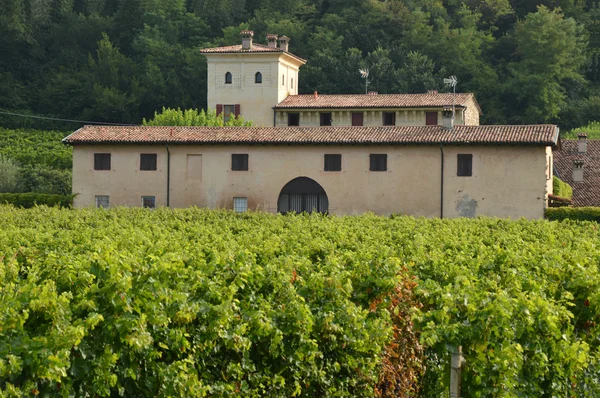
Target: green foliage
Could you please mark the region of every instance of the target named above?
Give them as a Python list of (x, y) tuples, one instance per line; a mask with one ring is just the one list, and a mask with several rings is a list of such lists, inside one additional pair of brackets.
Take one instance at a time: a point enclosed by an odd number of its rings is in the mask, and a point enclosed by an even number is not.
[(71, 207), (73, 203), (73, 195), (69, 194), (59, 195), (61, 194), (51, 194), (29, 192), (25, 193), (0, 193), (0, 204), (9, 204), (18, 207), (27, 208), (31, 208), (35, 206), (46, 206)]
[(23, 129), (13, 130), (0, 128), (0, 155), (10, 158), (22, 166), (34, 166), (45, 167), (63, 170), (70, 170), (72, 166), (72, 148), (62, 144), (61, 140), (70, 133), (55, 131), (47, 131)]
[[(600, 394), (599, 314), (600, 310), (599, 228), (596, 223), (482, 219), (428, 220), (397, 216), (392, 219), (369, 215), (339, 218), (316, 215), (287, 216), (192, 209), (102, 209), (64, 210), (40, 207), (26, 211), (4, 206), (0, 211), (0, 355), (0, 391), (5, 395), (54, 395), (139, 396), (371, 396), (389, 362), (383, 361), (387, 348), (399, 343), (402, 357), (412, 362), (411, 351), (418, 353), (417, 344), (405, 334), (419, 333), (426, 360), (418, 396), (431, 397), (447, 394), (450, 349), (461, 344), (467, 360), (463, 372), (463, 395), (471, 397), (496, 396), (516, 397), (559, 396), (596, 397)], [(393, 334), (395, 319), (409, 319), (411, 312), (415, 325)], [(395, 312), (395, 300), (401, 296), (408, 298)]]
[(593, 221), (600, 222), (600, 208), (596, 207), (561, 207), (557, 208), (550, 208), (546, 209), (545, 217), (550, 220), (557, 221), (569, 220), (586, 221)]
[(0, 156), (0, 192), (15, 192), (19, 190), (19, 173), (20, 169), (12, 160), (4, 156)]
[(560, 197), (564, 198), (571, 199), (573, 193), (572, 188), (568, 183), (564, 182), (557, 177), (553, 175), (553, 194)]
[(163, 107), (162, 113), (155, 112), (154, 118), (150, 120), (143, 119), (143, 125), (148, 126), (252, 126), (252, 121), (244, 121), (244, 117), (231, 115), (228, 121), (224, 122), (223, 114), (217, 116), (216, 111), (210, 109), (206, 111), (204, 109), (200, 111), (196, 109), (188, 109), (183, 112), (180, 108), (172, 109)]
[(588, 135), (588, 139), (600, 139), (600, 122), (596, 121), (592, 121), (587, 125), (583, 127), (579, 127), (571, 130), (564, 134), (563, 138), (568, 139), (577, 139), (578, 134), (582, 133), (586, 133)]

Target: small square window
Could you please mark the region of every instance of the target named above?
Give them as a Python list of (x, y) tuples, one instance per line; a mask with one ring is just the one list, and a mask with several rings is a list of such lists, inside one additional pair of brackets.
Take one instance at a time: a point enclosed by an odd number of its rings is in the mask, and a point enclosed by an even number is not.
[(141, 154), (140, 157), (140, 170), (147, 171), (156, 171), (157, 169), (157, 154)]
[(341, 167), (342, 155), (340, 154), (325, 154), (324, 157), (324, 171), (341, 171)]
[(109, 153), (95, 153), (94, 156), (94, 170), (111, 170), (111, 154)]
[(232, 154), (232, 162), (231, 169), (234, 171), (247, 171), (248, 169), (248, 154)]
[(392, 126), (396, 124), (395, 112), (383, 112), (383, 125), (386, 126)]
[(458, 154), (457, 157), (457, 176), (472, 176), (472, 154)]
[(370, 157), (370, 171), (387, 171), (387, 154), (371, 154)]
[(107, 195), (96, 195), (95, 198), (95, 204), (97, 208), (108, 208), (109, 206), (109, 196)]
[(154, 209), (156, 206), (156, 197), (154, 196), (142, 196), (142, 207), (145, 208), (149, 208)]
[(248, 210), (248, 206), (247, 199), (246, 197), (234, 197), (233, 200), (233, 208), (234, 212), (245, 212)]
[(300, 116), (300, 114), (298, 113), (288, 113), (288, 126), (299, 126)]

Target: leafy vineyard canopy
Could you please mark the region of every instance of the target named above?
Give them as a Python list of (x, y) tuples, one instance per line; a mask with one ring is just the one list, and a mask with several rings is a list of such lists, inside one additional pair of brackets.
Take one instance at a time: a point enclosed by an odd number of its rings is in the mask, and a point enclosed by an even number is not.
[[(0, 20), (0, 110), (81, 120), (138, 124), (164, 108), (206, 109), (206, 61), (199, 52), (200, 48), (237, 44), (239, 30), (251, 28), (259, 38), (269, 33), (286, 34), (292, 38), (290, 51), (310, 61), (302, 70), (299, 88), (300, 93), (361, 93), (363, 84), (357, 71), (361, 67), (370, 69), (371, 89), (383, 93), (414, 93), (445, 89), (441, 79), (449, 74), (458, 76), (461, 91), (475, 93), (484, 110), (483, 124), (559, 122), (563, 130), (585, 124), (597, 114), (600, 77), (599, 10), (596, 3), (570, 0), (525, 2), (513, 0), (486, 1), (470, 0), (464, 2), (435, 0), (426, 2), (411, 0), (367, 1), (311, 0), (181, 0), (165, 2), (133, 0), (5, 0)], [(29, 127), (73, 130), (80, 126), (0, 114), (0, 125), (13, 128)]]

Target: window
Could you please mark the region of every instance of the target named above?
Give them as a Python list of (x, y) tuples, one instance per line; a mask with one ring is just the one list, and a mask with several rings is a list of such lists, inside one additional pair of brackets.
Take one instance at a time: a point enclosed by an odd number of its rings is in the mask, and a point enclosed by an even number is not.
[(387, 171), (387, 154), (371, 154), (370, 157), (370, 171)]
[(232, 154), (232, 162), (231, 169), (234, 171), (247, 171), (248, 169), (248, 154)]
[(332, 115), (329, 111), (328, 113), (321, 113), (320, 116), (320, 126), (331, 126), (332, 122)]
[(262, 76), (261, 72), (256, 72), (255, 77), (255, 83), (258, 84), (262, 84)]
[(154, 209), (156, 206), (156, 197), (154, 196), (142, 196), (142, 207), (145, 208), (149, 208)]
[(95, 153), (94, 156), (94, 170), (111, 170), (111, 154), (109, 153)]
[(340, 154), (325, 154), (324, 157), (324, 171), (341, 171), (341, 165), (342, 155)]
[(457, 176), (472, 176), (472, 154), (458, 154), (457, 157)]
[(288, 113), (288, 126), (299, 126), (299, 123), (300, 117), (299, 113)]
[(363, 112), (353, 112), (352, 115), (352, 126), (363, 126), (364, 115)]
[(396, 124), (396, 117), (395, 112), (383, 112), (383, 125), (386, 126), (392, 126)]
[(225, 123), (227, 123), (232, 115), (235, 117), (235, 105), (225, 105), (223, 106), (224, 110), (224, 115), (223, 119)]
[(108, 208), (109, 206), (109, 196), (107, 195), (96, 195), (95, 198), (95, 204), (97, 208)]
[(233, 208), (234, 212), (244, 212), (248, 210), (248, 208), (247, 197), (234, 197), (233, 200)]
[(225, 75), (225, 84), (232, 84), (232, 74), (229, 72), (228, 71)]
[(153, 171), (157, 170), (157, 154), (140, 154), (140, 170), (145, 171)]
[(426, 125), (437, 125), (438, 123), (438, 112), (426, 112)]

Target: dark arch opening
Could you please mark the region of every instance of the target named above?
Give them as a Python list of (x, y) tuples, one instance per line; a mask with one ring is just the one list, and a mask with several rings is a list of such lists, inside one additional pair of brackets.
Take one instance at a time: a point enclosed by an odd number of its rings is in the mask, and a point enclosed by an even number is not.
[(229, 72), (228, 71), (225, 75), (225, 84), (231, 84), (232, 82), (232, 74)]
[(262, 83), (262, 73), (260, 72), (256, 72), (255, 77), (255, 83), (260, 84)]
[(299, 213), (304, 212), (313, 213), (311, 212), (328, 213), (328, 200), (327, 195), (322, 186), (312, 179), (305, 177), (298, 177), (287, 183), (282, 189), (278, 199), (278, 212), (284, 214), (290, 212), (294, 212)]

